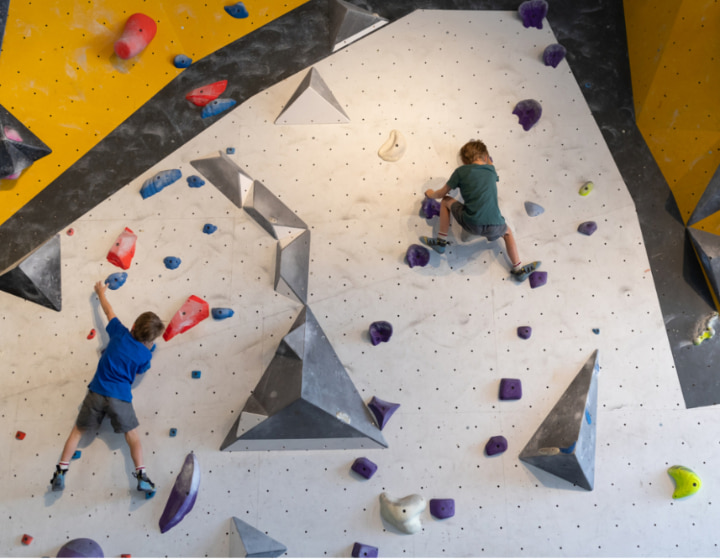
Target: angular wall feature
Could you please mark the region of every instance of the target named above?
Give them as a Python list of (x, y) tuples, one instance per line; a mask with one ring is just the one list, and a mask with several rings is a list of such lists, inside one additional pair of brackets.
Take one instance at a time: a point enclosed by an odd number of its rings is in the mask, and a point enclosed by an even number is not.
[(330, 33), (332, 41), (332, 48), (334, 52), (372, 32), (388, 23), (388, 21), (377, 14), (371, 13), (343, 0), (335, 0), (331, 3), (330, 26)]
[(191, 161), (191, 165), (202, 174), (232, 202), (239, 208), (243, 206), (244, 201), (252, 186), (253, 179), (246, 174), (235, 162), (224, 153), (220, 152), (218, 154)]
[[(51, 150), (24, 125), (0, 104), (0, 179), (7, 178), (17, 178), (21, 172), (37, 160), (49, 154)], [(2, 38), (0, 35), (0, 43)]]
[(692, 225), (706, 218), (720, 210), (720, 164), (716, 169), (714, 174), (704, 191), (688, 222), (688, 226)]
[(336, 124), (349, 122), (349, 118), (337, 100), (316, 69), (312, 67), (275, 121), (275, 124)]
[(694, 247), (704, 270), (707, 280), (712, 290), (716, 306), (720, 300), (720, 236), (691, 227), (686, 231), (688, 231)]
[(594, 483), (596, 428), (598, 353), (597, 349), (588, 360), (519, 455), (520, 460), (588, 490), (592, 490)]
[(287, 550), (286, 546), (275, 540), (261, 531), (236, 517), (231, 518), (230, 539), (230, 548), (229, 557), (254, 557), (261, 558), (278, 557), (284, 554)]
[(307, 229), (307, 225), (302, 220), (259, 181), (254, 181), (246, 199), (244, 207), (247, 213), (275, 239), (279, 239), (278, 229), (275, 227), (287, 227), (301, 229)]
[(300, 234), (289, 240), (278, 240), (277, 247), (274, 286), (274, 290), (303, 304), (307, 303), (307, 296), (309, 272), (310, 250), (310, 230), (305, 230)]
[(297, 450), (367, 448), (382, 448), (388, 446), (373, 418), (309, 307), (304, 307), (291, 328), (279, 345), (274, 356), (224, 441), (220, 450)]
[(59, 234), (55, 236), (23, 260), (16, 266), (5, 272), (0, 278), (0, 290), (57, 311), (61, 311), (62, 305), (61, 274), (61, 247)]

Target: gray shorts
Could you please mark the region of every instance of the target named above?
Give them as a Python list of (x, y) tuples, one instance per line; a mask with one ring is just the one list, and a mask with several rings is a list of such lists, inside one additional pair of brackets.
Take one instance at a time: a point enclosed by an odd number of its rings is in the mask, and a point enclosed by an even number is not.
[(132, 403), (109, 397), (103, 396), (89, 390), (83, 402), (75, 424), (80, 430), (94, 429), (98, 428), (106, 415), (110, 418), (112, 427), (116, 433), (126, 433), (138, 427), (139, 423), (134, 410)]
[(452, 215), (464, 230), (472, 234), (486, 237), (488, 241), (494, 241), (505, 235), (508, 229), (507, 224), (497, 225), (479, 225), (468, 223), (464, 220), (463, 215), (464, 206), (461, 202), (457, 201), (450, 206), (450, 208)]

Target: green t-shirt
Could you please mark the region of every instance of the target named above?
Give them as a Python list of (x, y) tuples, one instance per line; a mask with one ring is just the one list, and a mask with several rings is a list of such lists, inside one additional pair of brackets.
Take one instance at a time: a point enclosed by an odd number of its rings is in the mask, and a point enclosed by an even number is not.
[(451, 189), (459, 188), (463, 198), (464, 206), (463, 217), (470, 223), (477, 225), (505, 225), (505, 220), (501, 213), (498, 205), (497, 188), (498, 176), (493, 165), (468, 164), (457, 168), (453, 173), (447, 183)]

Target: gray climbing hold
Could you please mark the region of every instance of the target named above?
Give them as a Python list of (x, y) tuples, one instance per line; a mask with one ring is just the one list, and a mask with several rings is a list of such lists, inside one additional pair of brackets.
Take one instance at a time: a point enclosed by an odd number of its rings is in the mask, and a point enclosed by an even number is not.
[(263, 184), (258, 181), (254, 181), (246, 197), (244, 208), (249, 215), (275, 239), (279, 239), (279, 236), (277, 227), (283, 227), (299, 229), (308, 229), (307, 225), (289, 208), (282, 202), (268, 189)]
[(334, 52), (353, 42), (388, 23), (388, 20), (360, 8), (350, 3), (343, 0), (335, 0), (331, 3), (330, 26), (330, 34)]
[(535, 217), (541, 215), (545, 211), (543, 207), (535, 203), (528, 201), (527, 200), (524, 204), (526, 212), (530, 217)]
[(299, 302), (304, 304), (307, 300), (309, 273), (310, 249), (310, 230), (306, 230), (295, 237), (281, 240), (277, 243), (274, 287), (275, 291)]
[(711, 179), (705, 188), (701, 197), (688, 221), (687, 225), (690, 226), (719, 211), (720, 211), (720, 164), (716, 169)]
[(56, 311), (61, 311), (62, 305), (61, 274), (61, 250), (60, 236), (56, 235), (48, 241), (26, 257), (18, 264), (0, 276), (0, 290)]
[[(46, 145), (25, 126), (0, 104), (0, 179), (13, 179), (18, 178), (22, 171), (39, 159), (51, 153), (50, 148)], [(0, 44), (2, 34), (0, 31)]]
[(217, 155), (213, 155), (200, 159), (191, 161), (191, 165), (202, 174), (223, 194), (238, 208), (242, 208), (244, 199), (251, 189), (254, 180), (249, 176), (231, 159), (225, 154), (220, 151)]
[(284, 108), (276, 119), (274, 124), (281, 125), (318, 124), (329, 124), (346, 123), (350, 121), (346, 113), (316, 69), (312, 67), (300, 84), (295, 92), (287, 102)]
[(720, 298), (720, 236), (692, 227), (687, 228), (691, 240), (704, 271), (708, 282), (715, 296)]
[(287, 550), (286, 546), (254, 527), (234, 516), (231, 520), (230, 549), (229, 557), (246, 557), (250, 558), (259, 557), (278, 557), (284, 554)]
[(381, 517), (391, 525), (400, 531), (409, 534), (417, 533), (422, 529), (421, 516), (427, 505), (426, 501), (420, 495), (414, 494), (396, 500), (392, 498), (384, 492), (379, 496)]

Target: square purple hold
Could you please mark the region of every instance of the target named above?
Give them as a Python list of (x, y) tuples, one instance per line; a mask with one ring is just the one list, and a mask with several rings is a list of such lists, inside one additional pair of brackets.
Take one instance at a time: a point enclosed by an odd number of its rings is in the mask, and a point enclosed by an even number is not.
[(521, 339), (525, 339), (526, 340), (530, 338), (532, 334), (532, 328), (529, 326), (521, 326), (517, 328), (517, 334)]
[(530, 274), (529, 278), (530, 287), (534, 289), (535, 288), (543, 286), (547, 283), (547, 271), (535, 271)]
[(453, 517), (455, 514), (455, 499), (447, 498), (445, 499), (431, 499), (429, 502), (429, 508), (431, 513), (435, 518), (442, 519)]
[(377, 558), (379, 551), (377, 547), (376, 547), (356, 542), (353, 544), (352, 557), (357, 558), (367, 557), (370, 558)]
[(505, 437), (500, 435), (491, 437), (486, 444), (485, 449), (486, 454), (489, 456), (500, 454), (506, 451), (508, 447), (508, 443)]
[(370, 460), (364, 457), (360, 457), (355, 460), (350, 469), (366, 479), (370, 479), (374, 474), (377, 470), (377, 465)]
[(502, 378), (500, 384), (499, 396), (501, 400), (519, 400), (522, 396), (522, 385), (520, 379)]

